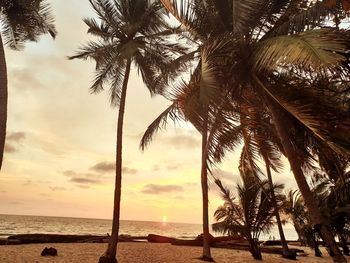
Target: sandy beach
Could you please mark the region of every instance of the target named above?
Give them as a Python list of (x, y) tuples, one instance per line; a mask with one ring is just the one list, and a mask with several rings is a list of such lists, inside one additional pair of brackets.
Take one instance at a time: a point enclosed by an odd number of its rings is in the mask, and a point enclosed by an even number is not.
[[(47, 262), (62, 263), (96, 263), (99, 257), (104, 251), (106, 244), (71, 243), (69, 244), (38, 244), (22, 245), (0, 246), (0, 263), (43, 263)], [(187, 263), (204, 262), (197, 259), (201, 254), (201, 247), (193, 247), (173, 246), (169, 244), (146, 243), (119, 243), (118, 259), (120, 263)], [(211, 253), (217, 263), (230, 263), (255, 262), (249, 252), (245, 251), (213, 248)], [(302, 247), (309, 256), (304, 256), (298, 257), (298, 262), (303, 263), (319, 263), (332, 262), (325, 251), (322, 247), (323, 258), (314, 257), (312, 251), (308, 248)], [(270, 263), (287, 262), (292, 261), (282, 259), (280, 255), (263, 254), (263, 260)], [(58, 257), (44, 257), (40, 256), (42, 249), (50, 246), (55, 247), (58, 251)]]

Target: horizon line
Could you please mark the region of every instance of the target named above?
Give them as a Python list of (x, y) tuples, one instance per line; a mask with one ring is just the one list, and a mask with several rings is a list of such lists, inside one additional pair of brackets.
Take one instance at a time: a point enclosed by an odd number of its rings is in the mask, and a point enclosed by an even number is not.
[[(26, 214), (12, 214), (0, 213), (0, 216), (23, 216), (42, 217), (63, 218), (83, 219), (105, 220), (111, 220), (112, 222), (112, 218), (104, 218), (86, 217), (68, 216), (63, 216), (45, 215)], [(144, 220), (126, 219), (120, 219), (120, 221), (128, 221), (145, 222), (164, 223), (186, 224), (198, 225), (202, 225), (201, 223), (197, 223), (181, 222), (177, 222), (167, 221), (167, 222), (148, 220)]]

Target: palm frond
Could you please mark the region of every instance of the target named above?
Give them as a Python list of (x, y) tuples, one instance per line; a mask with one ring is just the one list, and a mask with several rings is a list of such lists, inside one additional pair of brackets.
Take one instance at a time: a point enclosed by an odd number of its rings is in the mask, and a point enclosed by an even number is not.
[[(122, 31), (124, 24), (124, 20), (123, 22), (124, 17), (122, 13), (121, 5), (116, 1), (113, 2), (108, 0), (89, 0), (90, 3), (94, 10), (98, 16), (99, 20), (103, 21), (103, 27), (107, 27), (111, 29), (110, 31), (111, 31), (117, 36), (115, 37), (121, 38), (125, 37), (125, 32)], [(91, 33), (94, 32), (93, 30)]]
[(111, 37), (111, 33), (109, 29), (108, 25), (102, 22), (99, 25), (98, 22), (93, 18), (84, 18), (83, 20), (85, 24), (89, 27), (88, 29), (88, 33), (106, 40), (110, 37)]
[(188, 1), (164, 0), (160, 0), (168, 12), (174, 16), (186, 29), (194, 38), (203, 39), (203, 38), (198, 31), (198, 27), (196, 23), (199, 23), (196, 19), (195, 11), (192, 4)]
[(201, 53), (201, 64), (200, 95), (200, 99), (203, 104), (209, 104), (212, 99), (216, 96), (217, 92), (221, 85), (220, 79), (223, 73), (221, 70), (223, 61), (224, 61), (227, 55), (227, 51), (230, 50), (230, 46), (232, 42), (231, 38), (224, 37), (221, 39), (217, 38), (209, 39), (206, 43), (202, 48)]
[[(338, 5), (338, 6), (334, 4), (333, 6), (329, 5), (327, 0), (321, 1), (310, 1), (309, 6), (303, 7), (303, 6), (308, 4), (303, 1), (298, 0), (296, 1), (291, 1), (291, 2), (285, 14), (279, 18), (274, 27), (268, 32), (266, 36), (271, 36), (293, 34), (303, 32), (306, 30), (322, 27), (329, 26), (331, 22), (331, 18), (334, 18), (334, 14), (339, 13), (343, 10), (346, 11), (346, 6)], [(345, 11), (344, 16), (347, 16)]]
[[(339, 109), (334, 109), (332, 106), (325, 103), (317, 103), (315, 96), (302, 96), (305, 89), (301, 90), (297, 93), (295, 92), (291, 93), (289, 92), (285, 93), (286, 90), (276, 89), (271, 86), (268, 88), (256, 75), (252, 75), (254, 80), (267, 94), (285, 110), (288, 112), (302, 124), (311, 131), (314, 135), (327, 144), (334, 150), (340, 154), (349, 155), (350, 151), (350, 144), (349, 137), (346, 135), (350, 126), (350, 117), (348, 113), (339, 111)], [(279, 87), (284, 85), (280, 84)]]
[(322, 29), (318, 30), (307, 31), (297, 35), (273, 37), (263, 41), (258, 45), (253, 62), (254, 63), (253, 67), (258, 71), (271, 71), (278, 70), (279, 67), (294, 65), (298, 65), (307, 71), (320, 70), (334, 70), (342, 66), (342, 63), (347, 60), (346, 53), (348, 49), (345, 31), (339, 31), (331, 29)]
[(52, 14), (51, 7), (45, 0), (32, 0), (20, 1), (16, 0), (16, 1), (7, 2), (1, 6), (1, 11), (3, 27), (2, 32), (5, 44), (10, 46), (13, 49), (18, 50), (23, 48), (26, 41), (37, 41), (42, 34), (50, 34), (54, 39), (57, 33), (54, 24), (54, 18)]
[(234, 9), (235, 11), (233, 15), (234, 19), (234, 32), (238, 33), (239, 34), (244, 35), (255, 27), (255, 26), (258, 20), (259, 22), (260, 17), (258, 16), (261, 11), (262, 10), (267, 8), (267, 1), (261, 0), (248, 0), (244, 1), (234, 1), (236, 5)]
[(143, 136), (141, 140), (140, 145), (141, 150), (145, 150), (145, 149), (152, 140), (154, 135), (157, 131), (161, 129), (165, 129), (167, 125), (167, 119), (169, 118), (174, 122), (181, 119), (179, 115), (179, 111), (178, 111), (176, 103), (173, 103), (154, 120), (148, 127)]

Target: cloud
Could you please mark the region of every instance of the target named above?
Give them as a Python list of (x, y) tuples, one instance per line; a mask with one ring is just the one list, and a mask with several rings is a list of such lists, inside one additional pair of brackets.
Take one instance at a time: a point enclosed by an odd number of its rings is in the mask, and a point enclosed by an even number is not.
[(152, 170), (154, 171), (158, 171), (162, 168), (157, 164), (155, 166), (154, 164)]
[(71, 150), (71, 146), (68, 144), (58, 136), (56, 135), (58, 134), (48, 133), (31, 133), (30, 135), (30, 139), (34, 146), (35, 147), (47, 153), (57, 156), (61, 156), (66, 155), (67, 151)]
[(25, 139), (26, 138), (26, 134), (23, 132), (10, 132), (7, 136), (7, 140), (17, 142), (19, 142)]
[(142, 133), (130, 135), (131, 134), (127, 134), (126, 137), (134, 140), (139, 141), (141, 140), (144, 134), (143, 131)]
[(127, 167), (123, 167), (122, 170), (123, 173), (130, 174), (135, 174), (139, 171), (136, 169)]
[(216, 169), (212, 171), (214, 172), (213, 173), (218, 179), (232, 182), (237, 178), (237, 175), (234, 175), (232, 172), (226, 171), (220, 169)]
[(170, 164), (166, 165), (165, 169), (166, 168), (168, 170), (177, 170), (181, 168), (182, 166), (181, 164), (177, 163), (172, 163), (174, 164)]
[(4, 149), (5, 152), (8, 153), (12, 153), (17, 152), (17, 148), (10, 144), (11, 143), (6, 142)]
[(153, 141), (155, 142), (159, 145), (168, 145), (172, 147), (179, 148), (191, 148), (200, 147), (201, 145), (201, 137), (194, 132), (192, 131), (182, 131), (178, 130), (175, 134), (173, 133), (162, 134), (162, 135), (158, 137)]
[(28, 186), (33, 184), (33, 181), (32, 180), (28, 180), (28, 179), (21, 185), (26, 186)]
[[(231, 172), (222, 170), (220, 169), (215, 169), (214, 171), (213, 169), (213, 174), (219, 179), (220, 179), (224, 186), (235, 192), (237, 180), (238, 180), (239, 176)], [(222, 194), (219, 188), (215, 183), (216, 182), (213, 181), (209, 182), (209, 186), (210, 192), (219, 197), (221, 197)]]
[(199, 183), (195, 182), (190, 182), (185, 184), (187, 185), (185, 186), (192, 187), (198, 187), (201, 185)]
[(159, 164), (153, 165), (152, 169), (153, 171), (157, 171), (166, 170), (166, 171), (173, 170), (177, 170), (181, 169), (183, 165), (182, 164), (169, 162), (168, 164), (160, 165)]
[(115, 171), (115, 163), (113, 162), (100, 162), (96, 164), (89, 169), (97, 172), (110, 172)]
[[(113, 162), (100, 162), (91, 167), (90, 170), (92, 170), (96, 172), (106, 173), (107, 172), (114, 172), (115, 170), (115, 163)], [(134, 168), (130, 168), (125, 166), (122, 168), (122, 172), (124, 173), (131, 174), (135, 174), (139, 171), (138, 170)]]
[(60, 187), (50, 186), (49, 188), (53, 191), (58, 191), (67, 190), (63, 187)]
[(88, 189), (91, 187), (87, 185), (84, 185), (80, 184), (82, 185), (77, 185), (77, 187), (84, 189)]
[(20, 143), (26, 138), (26, 134), (23, 132), (9, 132), (6, 137), (6, 142), (4, 150), (7, 153), (14, 153), (18, 151), (18, 146), (20, 146)]
[(91, 178), (83, 177), (74, 177), (69, 181), (81, 184), (96, 184), (100, 183), (100, 180)]
[(79, 186), (84, 185), (91, 185), (100, 184), (101, 182), (101, 181), (95, 174), (87, 173), (78, 173), (74, 171), (70, 170), (68, 170), (63, 172), (64, 175), (70, 178), (70, 180), (68, 181), (78, 184)]
[(12, 84), (11, 86), (15, 87), (15, 89), (21, 91), (23, 94), (23, 90), (31, 89), (35, 89), (43, 87), (43, 85), (37, 76), (39, 76), (39, 74), (33, 74), (33, 70), (29, 68), (25, 68), (16, 66), (17, 67), (10, 66), (9, 74)]
[(185, 189), (181, 186), (177, 185), (162, 185), (150, 184), (146, 184), (142, 190), (143, 193), (150, 194), (159, 194), (173, 192), (183, 192), (184, 190)]
[(190, 148), (199, 147), (201, 142), (199, 136), (194, 136), (191, 134), (187, 134), (180, 134), (169, 137), (165, 139), (166, 142), (176, 147), (183, 147)]

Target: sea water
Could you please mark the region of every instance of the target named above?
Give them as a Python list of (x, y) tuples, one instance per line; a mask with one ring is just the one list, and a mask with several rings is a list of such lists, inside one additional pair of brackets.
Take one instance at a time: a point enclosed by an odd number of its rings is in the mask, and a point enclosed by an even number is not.
[[(8, 236), (18, 234), (35, 234), (33, 233), (50, 234), (95, 235), (106, 235), (111, 233), (111, 229), (112, 221), (107, 219), (95, 219), (79, 218), (57, 217), (35, 216), (13, 215), (0, 215), (0, 238), (5, 238)], [(146, 236), (149, 234), (155, 234), (177, 238), (190, 239), (194, 238), (202, 232), (202, 226), (198, 224), (177, 223), (163, 222), (137, 221), (125, 220), (121, 220), (119, 233), (135, 236)], [(261, 236), (261, 240), (275, 239), (279, 239), (277, 228), (273, 228), (270, 233), (265, 233)], [(293, 227), (289, 226), (285, 228), (284, 227), (286, 239), (290, 240), (298, 239)], [(214, 233), (212, 235), (220, 235)]]

